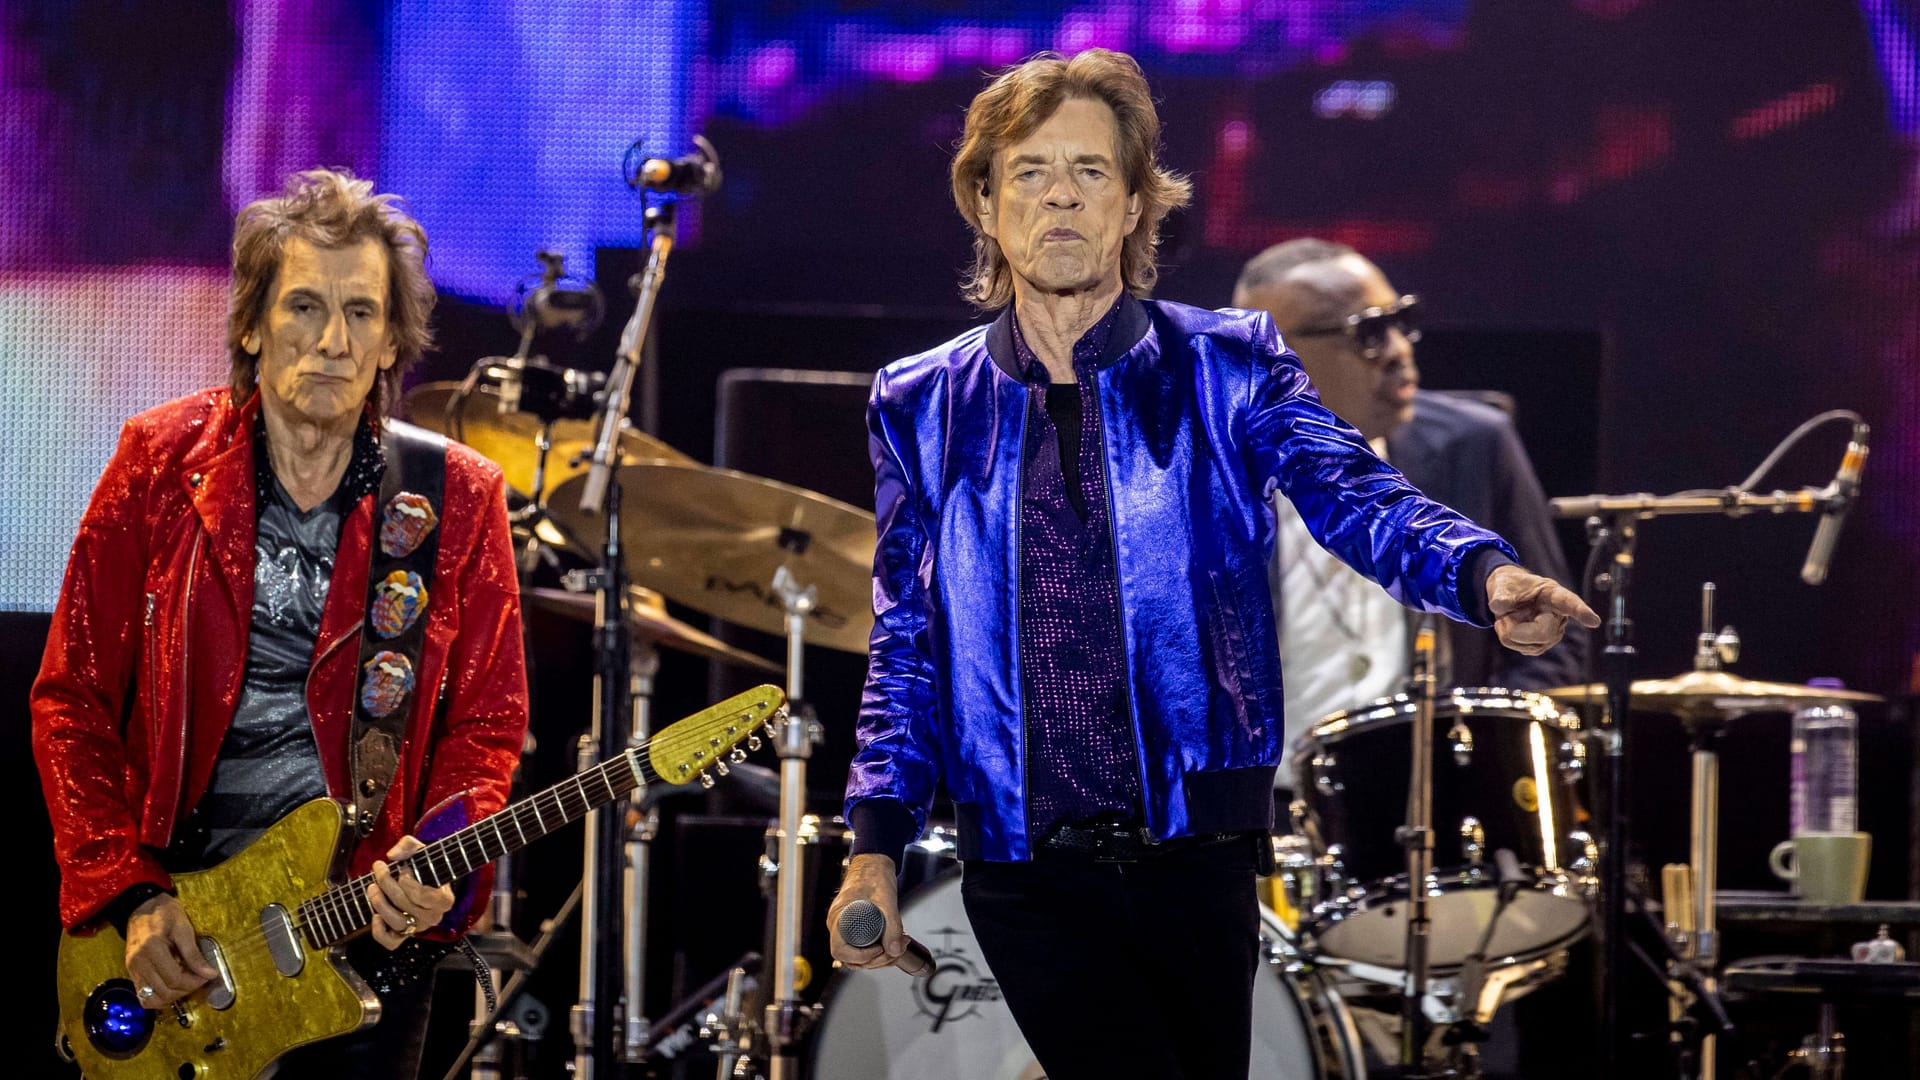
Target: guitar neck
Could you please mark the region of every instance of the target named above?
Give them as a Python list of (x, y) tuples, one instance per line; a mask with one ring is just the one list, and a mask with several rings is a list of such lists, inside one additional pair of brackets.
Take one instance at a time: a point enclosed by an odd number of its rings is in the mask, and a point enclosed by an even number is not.
[[(403, 866), (418, 880), (432, 886), (446, 885), (585, 816), (588, 812), (633, 791), (641, 781), (660, 782), (648, 764), (644, 745), (629, 749), (617, 757), (519, 801), (478, 822), (428, 845), (394, 865)], [(374, 916), (366, 892), (375, 879), (365, 874), (301, 904), (301, 921), (310, 945), (324, 948), (347, 938), (370, 925)]]

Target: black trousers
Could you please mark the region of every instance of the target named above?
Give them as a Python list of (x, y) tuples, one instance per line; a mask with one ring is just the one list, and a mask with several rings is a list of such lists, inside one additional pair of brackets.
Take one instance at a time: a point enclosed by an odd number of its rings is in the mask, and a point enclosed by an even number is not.
[(1260, 955), (1253, 841), (1243, 838), (1174, 850), (1135, 862), (1108, 863), (1061, 856), (1020, 863), (969, 861), (963, 867), (962, 896), (977, 942), (1022, 1033), (1051, 1080), (1243, 1080), (1249, 1075), (1253, 979)]

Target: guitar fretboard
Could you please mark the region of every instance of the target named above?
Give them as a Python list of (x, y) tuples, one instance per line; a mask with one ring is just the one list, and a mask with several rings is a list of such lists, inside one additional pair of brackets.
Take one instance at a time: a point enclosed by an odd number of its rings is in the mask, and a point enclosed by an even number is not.
[[(716, 762), (726, 749), (747, 738), (778, 706), (777, 689), (772, 699), (752, 690), (674, 725), (646, 743), (505, 808), (394, 863), (395, 870), (404, 866), (416, 879), (433, 887), (454, 882), (500, 857), (512, 853), (634, 790), (641, 783), (685, 783), (691, 776), (669, 779), (658, 776), (650, 762), (649, 749), (658, 745), (675, 760), (690, 760), (693, 773)], [(375, 915), (366, 894), (375, 879), (365, 874), (299, 905), (300, 924), (310, 947), (324, 949), (369, 926)], [(696, 723), (718, 712), (721, 725)]]

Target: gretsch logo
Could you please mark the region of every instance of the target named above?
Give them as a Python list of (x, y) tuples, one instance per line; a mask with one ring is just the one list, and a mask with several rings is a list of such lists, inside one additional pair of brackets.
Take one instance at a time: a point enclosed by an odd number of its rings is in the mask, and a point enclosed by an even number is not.
[(976, 1015), (983, 1005), (1002, 1001), (1002, 994), (996, 979), (975, 965), (965, 949), (954, 945), (953, 938), (960, 931), (950, 928), (936, 933), (946, 936), (947, 944), (935, 951), (935, 969), (929, 977), (913, 981), (912, 988), (918, 1010), (931, 1020), (930, 1032), (939, 1033), (945, 1025)]
[[(756, 581), (736, 581), (710, 574), (705, 581), (705, 591), (749, 595), (767, 607), (784, 611), (784, 606), (778, 597), (770, 593), (767, 587)], [(819, 605), (814, 608), (809, 617), (830, 628), (839, 629), (850, 625), (847, 616), (825, 605)]]

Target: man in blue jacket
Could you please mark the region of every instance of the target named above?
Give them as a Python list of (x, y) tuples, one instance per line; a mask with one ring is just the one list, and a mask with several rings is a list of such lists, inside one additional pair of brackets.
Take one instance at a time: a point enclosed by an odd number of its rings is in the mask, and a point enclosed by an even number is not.
[(1022, 1032), (1050, 1077), (1233, 1077), (1247, 1072), (1258, 917), (1252, 879), (1272, 821), (1271, 782), (1282, 751), (1282, 693), (1267, 575), (1274, 489), (1291, 499), (1315, 536), (1404, 603), (1497, 628), (1508, 647), (1535, 653), (1553, 646), (1570, 618), (1597, 626), (1597, 616), (1560, 584), (1521, 569), (1503, 540), (1420, 494), (1324, 406), (1265, 315), (1147, 302), (1160, 220), (1190, 197), (1187, 182), (1157, 166), (1158, 120), (1138, 64), (1123, 54), (1091, 49), (1067, 60), (1046, 53), (1003, 73), (971, 103), (952, 171), (953, 197), (976, 235), (968, 297), (998, 319), (878, 374), (868, 415), (876, 478), (875, 630), (846, 803), (857, 841), (828, 925), (855, 899), (875, 903), (889, 923), (879, 946), (854, 949), (834, 932), (834, 956), (851, 967), (885, 967), (904, 952), (894, 873), (942, 782), (955, 800), (967, 917)]

